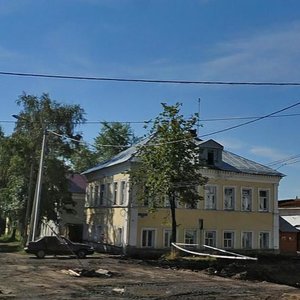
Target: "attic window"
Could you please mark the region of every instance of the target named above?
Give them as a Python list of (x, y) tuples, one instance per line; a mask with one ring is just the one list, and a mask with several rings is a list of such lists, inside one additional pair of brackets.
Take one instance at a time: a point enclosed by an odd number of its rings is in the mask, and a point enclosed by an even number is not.
[(208, 150), (207, 157), (207, 161), (208, 165), (214, 165), (215, 155), (214, 156), (214, 151), (212, 150)]

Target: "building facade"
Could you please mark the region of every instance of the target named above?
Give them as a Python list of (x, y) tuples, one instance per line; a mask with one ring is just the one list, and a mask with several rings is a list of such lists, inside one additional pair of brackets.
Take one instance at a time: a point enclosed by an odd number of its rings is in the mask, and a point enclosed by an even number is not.
[(83, 231), (86, 218), (85, 217), (85, 196), (87, 184), (86, 178), (79, 174), (72, 174), (68, 176), (68, 190), (71, 194), (73, 203), (71, 204), (66, 204), (64, 208), (56, 209), (57, 221), (49, 220), (45, 218), (41, 226), (40, 236), (49, 236), (59, 234), (69, 238), (72, 241), (77, 242), (81, 242), (83, 239)]
[[(203, 198), (192, 208), (178, 203), (176, 210), (176, 220), (178, 225), (176, 241), (181, 243), (197, 245), (201, 249), (203, 244), (224, 249), (232, 249), (246, 251), (279, 251), (278, 188), (282, 174), (267, 167), (224, 150), (223, 146), (213, 140), (205, 141), (196, 140), (199, 146), (199, 152), (204, 162), (201, 174), (209, 179), (205, 186), (197, 187), (199, 193)], [(162, 251), (170, 249), (171, 229), (170, 210), (167, 203), (152, 214), (148, 209), (147, 203), (138, 203), (133, 192), (135, 188), (130, 188), (130, 179), (127, 172), (134, 163), (139, 163), (136, 155), (137, 147), (131, 147), (109, 160), (84, 172), (88, 182), (86, 197), (86, 227), (84, 231), (84, 238), (89, 241), (111, 244), (122, 247), (128, 252), (149, 251)]]

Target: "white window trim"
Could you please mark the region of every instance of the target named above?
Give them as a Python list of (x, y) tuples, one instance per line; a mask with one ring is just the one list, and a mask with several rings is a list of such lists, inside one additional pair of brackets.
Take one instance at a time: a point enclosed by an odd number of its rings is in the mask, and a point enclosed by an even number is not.
[(203, 240), (206, 245), (205, 241), (206, 237), (206, 233), (209, 232), (215, 232), (215, 247), (218, 247), (218, 231), (215, 229), (206, 229), (208, 230), (204, 230), (204, 233)]
[[(259, 231), (258, 236), (258, 248), (261, 249), (265, 250), (270, 249), (271, 249), (271, 232), (266, 230), (267, 231)], [(261, 248), (260, 241), (260, 234), (262, 233), (267, 233), (269, 235), (268, 246), (267, 248)]]
[(107, 206), (109, 206), (109, 207), (113, 205), (113, 182), (107, 182), (106, 185), (106, 190), (105, 195)]
[[(105, 206), (106, 200), (106, 192), (107, 188), (106, 184), (102, 183), (100, 183), (99, 188), (99, 206)], [(102, 204), (101, 201), (101, 194), (102, 196)]]
[[(218, 210), (218, 186), (214, 184), (208, 184), (204, 186), (204, 209), (207, 210)], [(215, 187), (215, 208), (207, 208), (206, 203), (207, 203), (206, 198), (206, 188), (208, 187)]]
[[(241, 187), (240, 200), (241, 198), (240, 205), (240, 210), (243, 212), (249, 212), (253, 211), (253, 200), (254, 192), (252, 187)], [(243, 207), (242, 209), (243, 205), (242, 206), (243, 202), (243, 190), (251, 190), (251, 203), (250, 210), (243, 210)]]
[[(237, 196), (236, 198), (237, 192), (236, 194), (237, 189), (236, 186), (224, 186), (223, 189), (223, 210), (228, 211), (235, 211), (236, 209), (236, 202)], [(233, 194), (234, 200), (233, 198), (234, 203), (233, 204), (233, 208), (228, 209), (228, 207), (226, 210), (225, 205), (225, 189), (229, 188), (227, 189), (233, 189), (234, 193)]]
[[(254, 232), (250, 230), (245, 230), (241, 231), (241, 239), (240, 237), (241, 245), (241, 249), (253, 249), (254, 247)], [(251, 243), (251, 248), (244, 248), (243, 245), (243, 238), (242, 240), (243, 236), (243, 233), (248, 233), (248, 232), (252, 234)]]
[[(140, 238), (140, 242), (141, 248), (147, 248), (151, 249), (156, 248), (157, 242), (157, 230), (156, 228), (144, 227), (142, 228), (141, 229)], [(144, 230), (150, 231), (154, 231), (154, 245), (150, 247), (148, 246), (144, 246), (142, 245), (143, 241), (143, 231), (146, 231)]]
[[(112, 190), (112, 204), (113, 206), (117, 206), (119, 203), (119, 193), (120, 195), (119, 191), (120, 187), (119, 181), (115, 181), (111, 184), (113, 185)], [(115, 186), (117, 187), (115, 190)]]
[(184, 240), (184, 244), (185, 242), (186, 236), (186, 232), (189, 231), (195, 231), (196, 233), (195, 239), (196, 239), (194, 244), (198, 244), (199, 240), (199, 233), (197, 228), (187, 228), (185, 229), (184, 230), (184, 238), (183, 236)]
[[(235, 249), (236, 247), (236, 232), (235, 230), (231, 230), (227, 229), (229, 230), (223, 230), (222, 239), (222, 244), (224, 249)], [(233, 233), (233, 247), (225, 247), (224, 238), (224, 234), (227, 233), (229, 233), (227, 232)]]
[[(257, 207), (259, 212), (270, 212), (271, 199), (270, 198), (271, 192), (269, 188), (259, 188), (258, 190), (257, 197), (258, 207)], [(268, 206), (266, 210), (264, 210), (260, 209), (260, 191), (267, 191), (268, 197)]]

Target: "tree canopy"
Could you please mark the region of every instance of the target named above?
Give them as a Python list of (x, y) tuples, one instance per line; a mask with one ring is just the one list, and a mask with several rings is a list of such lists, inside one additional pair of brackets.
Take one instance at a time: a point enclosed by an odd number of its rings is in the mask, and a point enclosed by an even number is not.
[(107, 160), (124, 150), (131, 146), (137, 139), (133, 133), (133, 131), (129, 124), (125, 124), (118, 122), (111, 123), (103, 122), (99, 135), (95, 139), (95, 146), (99, 162), (100, 161)]
[[(0, 191), (0, 199), (1, 203), (10, 202), (6, 205), (15, 203), (14, 211), (18, 213), (18, 218), (14, 221), (18, 222), (21, 230), (26, 229), (32, 204), (33, 197), (39, 164), (43, 134), (46, 129), (46, 153), (44, 161), (41, 203), (41, 216), (45, 216), (51, 218), (55, 218), (54, 211), (55, 202), (61, 206), (72, 201), (68, 188), (67, 175), (70, 171), (68, 167), (71, 156), (78, 147), (78, 142), (81, 138), (81, 133), (75, 131), (76, 126), (84, 122), (84, 110), (78, 105), (72, 105), (62, 104), (50, 99), (49, 94), (43, 94), (39, 97), (32, 95), (28, 95), (24, 93), (16, 101), (21, 108), (19, 113), (16, 117), (16, 125), (13, 134), (3, 143), (1, 143), (2, 147), (6, 147), (11, 151), (5, 152), (0, 150), (0, 161), (5, 159), (8, 165), (0, 166), (2, 172), (6, 172), (7, 182), (1, 182)], [(13, 218), (16, 216), (8, 215)]]
[(195, 136), (195, 132), (194, 127), (198, 120), (197, 113), (186, 120), (180, 112), (181, 103), (177, 103), (171, 107), (163, 102), (163, 111), (156, 118), (150, 131), (149, 141), (139, 148), (138, 155), (138, 161), (130, 172), (131, 181), (137, 196), (140, 201), (145, 201), (149, 203), (150, 209), (154, 210), (158, 207), (162, 207), (166, 201), (169, 202), (169, 206), (171, 210), (172, 224), (172, 241), (176, 240), (176, 202), (195, 207), (200, 198), (197, 187), (205, 184), (207, 180), (200, 174), (200, 169), (203, 164), (200, 158)]

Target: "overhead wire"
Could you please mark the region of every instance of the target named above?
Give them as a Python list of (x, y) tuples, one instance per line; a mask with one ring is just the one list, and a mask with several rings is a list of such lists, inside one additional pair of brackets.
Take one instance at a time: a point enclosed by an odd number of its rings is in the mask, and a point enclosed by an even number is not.
[(65, 75), (57, 74), (28, 73), (22, 72), (16, 72), (0, 71), (0, 75), (5, 76), (31, 77), (54, 79), (77, 80), (99, 81), (120, 82), (143, 83), (171, 84), (187, 84), (210, 85), (237, 85), (260, 86), (300, 86), (300, 82), (270, 82), (240, 81), (214, 81), (176, 80), (147, 79), (135, 78), (108, 77), (86, 76)]
[[(200, 136), (201, 138), (219, 133), (227, 131), (241, 127), (258, 121), (269, 117), (281, 112), (297, 106), (300, 105), (300, 101), (296, 103), (271, 113), (247, 122), (246, 122), (233, 126), (220, 130), (206, 134)], [(177, 140), (160, 143), (156, 143), (150, 144), (152, 143), (147, 144), (147, 146), (158, 146), (166, 144), (171, 144), (189, 140), (190, 139), (179, 139), (181, 140)], [(68, 137), (62, 135), (55, 132), (51, 130), (47, 130), (50, 132), (60, 137), (75, 141), (80, 143), (87, 144), (95, 148), (95, 146), (91, 144), (84, 142)], [(107, 147), (111, 147), (122, 148), (125, 146), (123, 145), (102, 145), (100, 146)]]
[(206, 134), (199, 136), (202, 138), (204, 137), (213, 135), (224, 132), (241, 127), (267, 118), (272, 116), (281, 112), (297, 106), (300, 105), (300, 101), (296, 103), (289, 106), (285, 107), (284, 108), (271, 113), (257, 118), (253, 120), (246, 122), (233, 126), (223, 129), (219, 130)]
[[(71, 124), (76, 124), (80, 126), (82, 126), (90, 124), (100, 124), (107, 123), (112, 124), (116, 123), (127, 124), (144, 124), (151, 123), (155, 122), (153, 120), (139, 121), (125, 121), (119, 120), (121, 121), (86, 121), (83, 123), (77, 124), (79, 123), (74, 122)], [(245, 117), (239, 116), (233, 116), (231, 117), (220, 117), (201, 119), (198, 121), (203, 122), (224, 121), (244, 120), (251, 119), (256, 119), (261, 117), (263, 116), (243, 116)], [(288, 114), (274, 115), (268, 117), (270, 118), (274, 118), (291, 117), (300, 116), (300, 113), (295, 113), (293, 114)], [(9, 120), (0, 120), (0, 123), (9, 123), (13, 124), (17, 121)]]
[(298, 155), (293, 155), (282, 159), (271, 162), (266, 165), (268, 166), (275, 166), (286, 162), (291, 161), (295, 159), (300, 158), (300, 154), (296, 154)]

